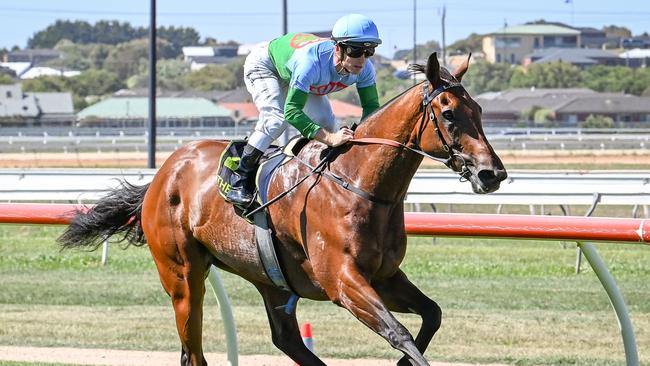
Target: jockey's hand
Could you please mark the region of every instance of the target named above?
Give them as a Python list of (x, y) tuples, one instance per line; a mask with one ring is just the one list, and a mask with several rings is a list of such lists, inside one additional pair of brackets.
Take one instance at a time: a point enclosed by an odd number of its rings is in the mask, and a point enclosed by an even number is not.
[(327, 145), (334, 147), (342, 145), (353, 139), (354, 133), (350, 128), (344, 127), (334, 133), (331, 133), (322, 128), (318, 130), (318, 131), (314, 137), (314, 139)]

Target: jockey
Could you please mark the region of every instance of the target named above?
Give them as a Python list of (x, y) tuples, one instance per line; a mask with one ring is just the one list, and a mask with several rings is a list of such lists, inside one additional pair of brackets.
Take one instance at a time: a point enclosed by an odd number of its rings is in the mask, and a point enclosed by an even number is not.
[(329, 146), (340, 146), (353, 138), (353, 131), (346, 127), (338, 129), (327, 95), (356, 83), (363, 111), (362, 119), (380, 106), (375, 81), (375, 71), (369, 59), (381, 42), (376, 25), (367, 17), (357, 14), (349, 14), (339, 19), (333, 27), (331, 40), (304, 33), (291, 33), (256, 46), (245, 60), (244, 69), (245, 84), (259, 112), (259, 120), (245, 147), (238, 167), (231, 177), (231, 189), (226, 199), (234, 204), (245, 205), (252, 201), (254, 189), (254, 175), (259, 159), (272, 142), (281, 136), (289, 123), (305, 137), (319, 141)]

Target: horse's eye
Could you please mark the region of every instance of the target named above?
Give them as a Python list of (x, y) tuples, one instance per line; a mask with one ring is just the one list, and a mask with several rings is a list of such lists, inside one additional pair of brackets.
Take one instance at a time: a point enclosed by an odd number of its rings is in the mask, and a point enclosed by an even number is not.
[(454, 117), (453, 112), (450, 110), (445, 110), (447, 111), (443, 111), (442, 114), (445, 119), (449, 121), (453, 121)]

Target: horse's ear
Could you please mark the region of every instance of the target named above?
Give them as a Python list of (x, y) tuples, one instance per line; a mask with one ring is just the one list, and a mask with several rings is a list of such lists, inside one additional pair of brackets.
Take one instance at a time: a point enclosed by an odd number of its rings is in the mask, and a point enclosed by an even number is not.
[(471, 52), (470, 52), (467, 59), (453, 72), (453, 76), (455, 77), (458, 82), (461, 82), (463, 76), (466, 72), (468, 70), (470, 58), (471, 58)]
[(440, 80), (440, 67), (437, 56), (437, 52), (433, 52), (429, 57), (427, 63), (426, 70), (426, 74), (427, 80), (433, 85), (437, 85)]

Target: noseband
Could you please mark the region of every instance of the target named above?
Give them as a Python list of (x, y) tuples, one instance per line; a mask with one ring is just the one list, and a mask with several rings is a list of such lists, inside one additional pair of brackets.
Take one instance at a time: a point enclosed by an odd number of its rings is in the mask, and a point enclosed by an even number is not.
[(423, 102), (422, 100), (423, 112), (422, 119), (416, 142), (421, 151), (420, 143), (422, 134), (428, 121), (431, 121), (438, 137), (441, 143), (443, 149), (448, 155), (448, 159), (433, 159), (441, 162), (454, 171), (452, 164), (454, 160), (459, 161), (461, 166), (460, 171), (456, 171), (461, 177), (461, 179), (467, 179), (471, 174), (468, 167), (468, 163), (459, 151), (451, 146), (446, 140), (443, 135), (440, 127), (440, 123), (437, 118), (432, 107), (433, 100), (439, 95), (444, 92), (454, 88), (462, 88), (461, 84), (457, 82), (451, 82), (445, 85), (440, 86), (429, 93), (429, 82), (425, 81), (422, 86), (422, 90)]

